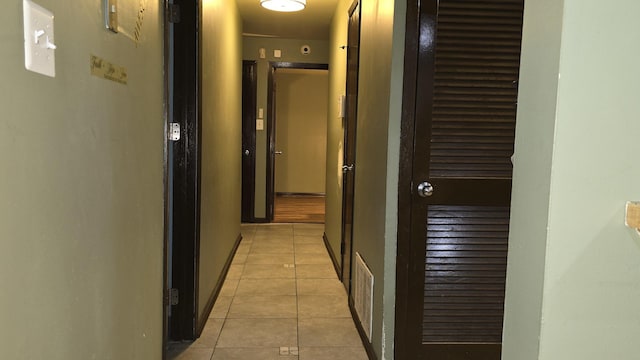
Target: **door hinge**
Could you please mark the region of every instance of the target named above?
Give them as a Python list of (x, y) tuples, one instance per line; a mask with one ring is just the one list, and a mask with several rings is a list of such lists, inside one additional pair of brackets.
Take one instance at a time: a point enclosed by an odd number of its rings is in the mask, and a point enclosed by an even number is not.
[(165, 305), (167, 305), (174, 306), (179, 304), (179, 292), (177, 288), (166, 289), (164, 300)]
[(169, 4), (167, 9), (167, 13), (168, 21), (171, 23), (179, 23), (180, 21), (180, 6), (177, 4)]
[(180, 140), (181, 133), (180, 130), (180, 124), (178, 123), (169, 123), (168, 134), (168, 139), (171, 141), (176, 141)]

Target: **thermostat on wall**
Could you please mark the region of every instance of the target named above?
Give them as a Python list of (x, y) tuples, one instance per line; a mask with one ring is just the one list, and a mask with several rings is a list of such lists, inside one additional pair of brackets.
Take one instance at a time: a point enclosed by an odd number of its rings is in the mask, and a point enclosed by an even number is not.
[(311, 52), (311, 47), (308, 45), (303, 45), (300, 50), (302, 55), (309, 55)]

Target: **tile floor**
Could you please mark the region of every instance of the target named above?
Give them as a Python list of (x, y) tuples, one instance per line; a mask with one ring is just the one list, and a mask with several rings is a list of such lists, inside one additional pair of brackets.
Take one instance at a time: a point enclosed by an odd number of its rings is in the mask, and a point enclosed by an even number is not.
[(324, 224), (282, 224), (242, 225), (243, 239), (234, 258), (223, 287), (200, 338), (192, 343), (172, 344), (168, 352), (168, 359), (193, 360), (363, 360), (368, 359), (348, 309), (346, 293), (334, 270), (322, 239)]

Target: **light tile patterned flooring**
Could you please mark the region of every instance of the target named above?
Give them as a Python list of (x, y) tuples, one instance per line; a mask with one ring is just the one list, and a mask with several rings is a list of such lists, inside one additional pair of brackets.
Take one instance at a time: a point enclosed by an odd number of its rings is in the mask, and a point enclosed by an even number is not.
[(258, 225), (242, 224), (243, 239), (234, 258), (223, 287), (200, 338), (192, 343), (172, 344), (168, 352), (168, 359), (194, 360), (367, 360), (366, 354), (349, 311), (346, 293), (334, 270), (322, 239), (324, 224), (270, 224)]

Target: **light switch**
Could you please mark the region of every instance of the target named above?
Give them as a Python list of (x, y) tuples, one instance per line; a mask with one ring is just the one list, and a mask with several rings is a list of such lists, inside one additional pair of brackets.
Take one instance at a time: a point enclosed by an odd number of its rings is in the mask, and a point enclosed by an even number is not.
[(54, 28), (53, 23), (54, 17), (53, 13), (29, 0), (23, 0), (24, 32), (25, 56), (25, 68), (38, 73), (52, 77), (55, 77), (55, 51), (56, 47), (54, 39)]
[(281, 58), (281, 50), (277, 49), (275, 50), (274, 51), (274, 58)]
[(262, 119), (257, 119), (256, 124), (256, 130), (264, 130), (264, 120)]
[(259, 108), (258, 113), (258, 118), (264, 118), (264, 110), (263, 108)]

